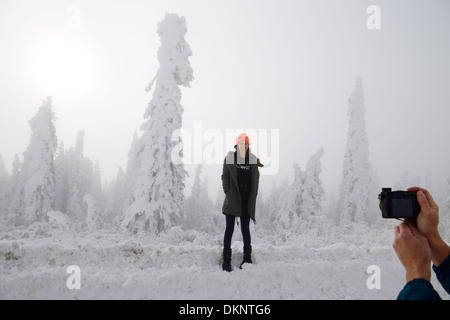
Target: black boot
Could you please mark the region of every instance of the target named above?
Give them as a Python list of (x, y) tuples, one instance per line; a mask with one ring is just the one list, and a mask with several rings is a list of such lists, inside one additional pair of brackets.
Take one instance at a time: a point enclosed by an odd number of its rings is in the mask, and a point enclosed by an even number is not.
[(223, 252), (223, 264), (222, 266), (224, 271), (232, 272), (231, 271), (231, 262), (232, 250), (230, 249), (224, 249)]
[(244, 247), (243, 254), (243, 260), (240, 266), (241, 270), (244, 263), (248, 263), (252, 264), (251, 254), (252, 250), (252, 247), (250, 246), (248, 247)]

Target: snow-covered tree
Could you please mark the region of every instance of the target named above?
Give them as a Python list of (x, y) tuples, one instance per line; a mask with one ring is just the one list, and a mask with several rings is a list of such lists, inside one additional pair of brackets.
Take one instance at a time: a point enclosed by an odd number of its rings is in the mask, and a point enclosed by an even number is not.
[(348, 101), (349, 106), (348, 111), (349, 123), (347, 141), (344, 156), (342, 179), (339, 193), (340, 215), (342, 223), (367, 221), (372, 219), (370, 212), (373, 212), (372, 199), (374, 197), (373, 190), (373, 174), (369, 158), (369, 143), (366, 135), (365, 112), (365, 99), (363, 90), (362, 79), (357, 77), (355, 88)]
[(93, 162), (89, 161), (89, 172), (91, 175), (90, 184), (85, 187), (87, 187), (89, 191), (87, 194), (91, 194), (95, 200), (96, 200), (100, 207), (101, 200), (103, 199), (102, 185), (101, 176), (101, 172), (100, 165), (98, 161)]
[(52, 107), (52, 97), (47, 97), (36, 114), (29, 122), (31, 128), (32, 134), (29, 146), (24, 153), (24, 158), (21, 170), (21, 181), (23, 189), (23, 195), (20, 215), (24, 213), (24, 222), (27, 224), (37, 221), (44, 221), (47, 217), (47, 212), (52, 211), (54, 203), (55, 181), (54, 161), (57, 145), (57, 140), (54, 123), (55, 117)]
[(323, 149), (321, 148), (314, 154), (310, 158), (306, 166), (306, 170), (302, 171), (298, 165), (294, 163), (294, 178), (293, 183), (278, 196), (279, 200), (278, 219), (278, 225), (284, 229), (289, 229), (300, 226), (304, 220), (308, 220), (317, 215), (321, 212), (325, 195), (320, 177), (321, 169), (321, 158), (323, 154)]
[(2, 155), (0, 153), (0, 217), (5, 216), (6, 216), (7, 212), (7, 208), (9, 203), (9, 174), (5, 166)]
[(62, 212), (66, 212), (68, 200), (69, 187), (68, 182), (68, 174), (67, 159), (64, 147), (64, 143), (65, 142), (61, 141), (58, 150), (55, 161), (55, 210)]
[(301, 191), (301, 198), (300, 215), (304, 218), (320, 214), (322, 210), (322, 206), (325, 196), (325, 192), (322, 186), (322, 182), (320, 176), (321, 170), (321, 162), (320, 160), (323, 155), (323, 147), (313, 154), (307, 164), (305, 173), (304, 180)]
[(104, 222), (116, 227), (120, 226), (123, 217), (122, 214), (125, 207), (125, 200), (127, 195), (126, 180), (125, 174), (120, 166), (116, 178), (106, 187), (104, 187), (104, 191), (103, 193), (105, 197)]
[(82, 187), (86, 182), (87, 177), (83, 175), (83, 166), (84, 158), (83, 154), (84, 142), (84, 131), (78, 131), (75, 148), (72, 147), (66, 152), (68, 171), (67, 170), (69, 185), (67, 207), (65, 211), (68, 216), (75, 222), (84, 222), (86, 218), (85, 212), (86, 206), (83, 200), (83, 196), (89, 192)]
[(102, 222), (101, 211), (98, 204), (97, 200), (91, 195), (90, 194), (86, 194), (83, 198), (84, 202), (88, 205), (87, 206), (86, 225), (88, 229), (88, 230), (92, 232), (100, 229), (102, 225)]
[[(122, 226), (127, 229), (134, 232), (144, 230), (157, 234), (173, 226), (181, 224), (184, 219), (183, 213), (185, 178), (187, 174), (181, 162), (172, 160), (172, 152), (175, 147), (182, 146), (181, 136), (176, 139), (172, 139), (173, 132), (182, 127), (182, 118), (183, 108), (181, 104), (181, 91), (180, 86), (188, 86), (193, 79), (193, 73), (188, 59), (192, 54), (190, 47), (184, 38), (187, 31), (185, 19), (175, 14), (166, 14), (165, 19), (158, 24), (158, 32), (161, 41), (161, 45), (158, 51), (158, 58), (160, 66), (156, 77), (148, 87), (148, 92), (155, 83), (155, 87), (152, 99), (144, 115), (147, 120), (142, 126), (143, 132), (140, 143), (142, 148), (139, 161), (140, 165), (134, 189), (134, 199), (126, 211)], [(182, 153), (178, 157), (182, 159)]]
[(265, 205), (266, 212), (261, 218), (259, 224), (263, 226), (264, 228), (270, 232), (274, 232), (279, 226), (279, 222), (280, 218), (279, 215), (279, 211), (281, 206), (280, 199), (289, 188), (288, 179), (286, 175), (281, 186), (277, 186), (277, 184), (273, 180), (271, 190), (267, 198)]
[(63, 142), (60, 144), (57, 156), (55, 162), (56, 181), (55, 202), (55, 209), (67, 215), (71, 221), (83, 228), (86, 224), (88, 209), (88, 203), (84, 199), (84, 195), (91, 195), (96, 202), (98, 210), (102, 211), (103, 198), (101, 182), (101, 174), (98, 162), (94, 162), (83, 155), (85, 132), (82, 130), (77, 133), (75, 145), (65, 151)]
[(21, 218), (19, 214), (22, 200), (23, 196), (23, 184), (21, 178), (20, 172), (22, 163), (21, 163), (17, 154), (16, 153), (12, 166), (12, 172), (11, 176), (9, 180), (9, 204), (5, 204), (5, 208), (7, 211), (8, 219), (10, 224), (18, 224), (20, 219)]
[(185, 225), (189, 229), (208, 232), (214, 230), (215, 225), (214, 220), (213, 203), (209, 196), (207, 188), (207, 179), (203, 182), (201, 178), (202, 165), (197, 165), (197, 166), (195, 179), (192, 188), (191, 194), (186, 201), (185, 211), (186, 219)]
[(339, 224), (339, 216), (337, 210), (338, 206), (337, 202), (338, 203), (335, 192), (331, 191), (327, 196), (328, 203), (327, 208), (325, 215), (327, 218), (335, 224)]
[(279, 198), (278, 221), (278, 226), (284, 229), (291, 229), (293, 225), (297, 220), (300, 216), (301, 206), (302, 187), (303, 187), (305, 177), (305, 173), (301, 170), (298, 164), (294, 164), (294, 181), (289, 187), (282, 189), (282, 192), (278, 191), (280, 194)]
[(123, 207), (126, 208), (133, 203), (134, 199), (134, 194), (136, 182), (139, 176), (139, 172), (141, 167), (141, 154), (144, 149), (144, 145), (140, 142), (142, 142), (135, 131), (133, 138), (130, 149), (128, 153), (128, 159), (125, 177), (125, 190)]
[(259, 189), (258, 191), (258, 195), (256, 201), (256, 211), (258, 215), (258, 219), (262, 221), (267, 218), (268, 212), (267, 204), (265, 200), (264, 201), (265, 196), (264, 192)]

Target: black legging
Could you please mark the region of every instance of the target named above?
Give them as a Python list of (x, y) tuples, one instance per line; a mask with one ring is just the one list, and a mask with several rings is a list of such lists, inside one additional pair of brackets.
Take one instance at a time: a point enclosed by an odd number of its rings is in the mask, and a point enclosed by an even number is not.
[[(243, 199), (242, 212), (242, 216), (240, 217), (241, 227), (242, 236), (243, 236), (244, 247), (250, 247), (251, 243), (250, 228), (250, 217), (248, 213), (248, 199)], [(226, 220), (226, 228), (224, 238), (224, 249), (231, 249), (231, 243), (233, 232), (234, 232), (235, 216), (229, 214), (225, 214)]]

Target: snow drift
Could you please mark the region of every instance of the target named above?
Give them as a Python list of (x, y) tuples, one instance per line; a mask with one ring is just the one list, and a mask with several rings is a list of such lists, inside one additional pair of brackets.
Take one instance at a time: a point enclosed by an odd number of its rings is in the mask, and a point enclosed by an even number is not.
[[(94, 232), (77, 233), (44, 223), (37, 222), (26, 228), (2, 228), (0, 234), (0, 299), (228, 299), (394, 299), (405, 283), (405, 273), (392, 248), (394, 223), (387, 222), (384, 228), (371, 228), (364, 224), (351, 224), (339, 227), (329, 225), (300, 234), (268, 235), (266, 230), (253, 225), (253, 265), (244, 265), (242, 270), (238, 267), (242, 258), (242, 241), (236, 234), (232, 245), (234, 270), (230, 273), (222, 271), (220, 261), (222, 249), (222, 237), (175, 227), (157, 236), (145, 235), (132, 236), (121, 231), (101, 230)], [(72, 265), (78, 266), (81, 272), (80, 289), (69, 289), (66, 284), (68, 277), (67, 268)], [(381, 289), (368, 289), (366, 282), (371, 275), (366, 271), (372, 264), (380, 267)], [(443, 299), (448, 297), (433, 275), (432, 282)], [(60, 224), (66, 222), (59, 217)]]

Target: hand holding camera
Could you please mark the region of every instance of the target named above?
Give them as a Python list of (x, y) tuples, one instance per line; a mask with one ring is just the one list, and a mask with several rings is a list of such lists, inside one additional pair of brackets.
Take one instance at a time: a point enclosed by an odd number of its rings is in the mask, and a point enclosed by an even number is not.
[[(421, 278), (430, 281), (431, 273), (430, 261), (437, 267), (445, 261), (450, 256), (450, 248), (442, 239), (438, 231), (439, 217), (439, 208), (431, 195), (427, 190), (413, 186), (406, 191), (393, 191), (389, 188), (383, 188), (381, 193), (379, 194), (380, 206), (383, 218), (391, 218), (404, 219), (404, 222), (395, 228), (395, 238), (393, 246), (396, 253), (405, 268), (407, 282), (412, 280)], [(402, 290), (401, 296), (406, 295)]]
[(417, 187), (413, 187), (405, 191), (393, 191), (389, 188), (383, 188), (378, 197), (380, 201), (380, 208), (382, 212), (382, 217), (388, 219), (392, 218), (399, 219), (403, 219), (415, 228), (427, 239), (433, 254), (433, 261), (435, 265), (439, 265), (449, 255), (448, 247), (442, 239), (438, 231), (439, 217), (439, 208), (430, 193), (425, 189)]

